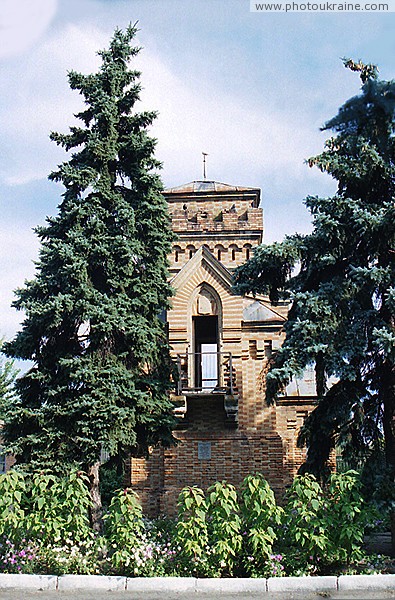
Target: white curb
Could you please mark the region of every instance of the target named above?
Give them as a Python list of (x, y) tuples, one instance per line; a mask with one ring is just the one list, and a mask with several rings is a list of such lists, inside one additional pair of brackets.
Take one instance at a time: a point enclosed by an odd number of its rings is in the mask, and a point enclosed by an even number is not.
[(25, 589), (48, 590), (56, 590), (57, 584), (57, 576), (51, 575), (20, 574), (0, 574), (0, 589), (9, 588)]
[(267, 579), (267, 588), (268, 592), (279, 592), (302, 591), (316, 591), (337, 590), (337, 576), (313, 576), (315, 577), (306, 576), (304, 577), (285, 577), (271, 578)]
[(339, 591), (350, 590), (363, 589), (367, 590), (371, 589), (390, 589), (395, 590), (395, 574), (379, 574), (377, 575), (347, 575), (339, 576), (338, 581), (338, 587)]
[(225, 578), (221, 579), (217, 578), (211, 578), (207, 579), (196, 579), (196, 592), (214, 592), (237, 593), (251, 593), (256, 592), (265, 593), (267, 592), (266, 579), (258, 578)]
[(127, 591), (138, 592), (194, 592), (196, 588), (195, 578), (191, 577), (137, 577), (135, 578), (127, 578), (126, 587)]
[(58, 590), (87, 589), (97, 589), (111, 591), (121, 591), (126, 589), (126, 577), (114, 576), (88, 575), (64, 575), (58, 577)]

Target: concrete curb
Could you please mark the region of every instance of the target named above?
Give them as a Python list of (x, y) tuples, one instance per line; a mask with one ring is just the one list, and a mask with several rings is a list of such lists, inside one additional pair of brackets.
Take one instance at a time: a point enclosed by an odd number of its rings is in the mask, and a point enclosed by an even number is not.
[(271, 578), (267, 579), (267, 588), (268, 592), (281, 592), (304, 591), (322, 591), (337, 590), (337, 576), (316, 576), (318, 577), (307, 576), (303, 577), (287, 577)]
[(54, 575), (17, 574), (8, 574), (0, 573), (0, 589), (10, 588), (23, 589), (48, 590), (57, 590), (58, 577)]
[(140, 592), (195, 592), (196, 588), (196, 579), (192, 577), (145, 577), (140, 578), (136, 577), (137, 578), (128, 578), (126, 584), (127, 591)]
[(126, 589), (126, 577), (114, 576), (90, 575), (63, 575), (58, 577), (58, 582), (57, 589), (61, 591), (67, 590), (88, 589), (93, 589), (111, 591), (121, 591)]
[(0, 589), (60, 590), (95, 590), (161, 593), (176, 592), (204, 593), (221, 592), (232, 594), (262, 593), (315, 592), (364, 590), (368, 591), (381, 590), (395, 590), (395, 574), (369, 575), (354, 575), (305, 577), (253, 578), (196, 579), (192, 577), (163, 577), (129, 578), (117, 576), (91, 575), (64, 575), (58, 577), (54, 575), (10, 574), (0, 574)]
[(211, 578), (209, 579), (196, 579), (196, 592), (201, 592), (205, 593), (212, 592), (239, 593), (267, 592), (267, 580), (259, 578), (234, 578), (236, 579), (226, 578), (222, 579), (216, 578)]
[(395, 590), (395, 574), (380, 574), (378, 575), (347, 575), (339, 576), (338, 581), (338, 587), (339, 591), (347, 591), (364, 589), (365, 590), (369, 590), (390, 589)]

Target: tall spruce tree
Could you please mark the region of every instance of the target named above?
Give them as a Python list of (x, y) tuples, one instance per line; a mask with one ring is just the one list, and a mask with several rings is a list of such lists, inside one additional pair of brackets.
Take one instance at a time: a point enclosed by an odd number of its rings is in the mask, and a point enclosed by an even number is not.
[[(338, 182), (337, 194), (331, 198), (308, 197), (305, 202), (313, 217), (312, 234), (287, 236), (283, 242), (259, 247), (250, 261), (238, 269), (235, 276), (235, 288), (242, 293), (251, 292), (268, 294), (274, 303), (280, 298), (289, 298), (292, 302), (285, 330), (286, 338), (283, 346), (273, 358), (267, 377), (267, 401), (273, 402), (292, 376), (301, 376), (306, 365), (315, 364), (318, 402), (300, 433), (299, 443), (308, 447), (307, 461), (303, 468), (320, 476), (324, 474), (331, 450), (340, 442), (350, 457), (377, 446), (384, 435), (386, 462), (395, 478), (395, 210), (394, 200), (395, 182), (395, 81), (379, 81), (376, 67), (347, 60), (345, 66), (359, 73), (363, 84), (361, 94), (348, 100), (340, 109), (338, 115), (326, 123), (323, 129), (335, 131), (322, 154), (309, 160), (309, 164), (333, 176)], [(327, 385), (330, 377), (336, 378), (332, 386)]]
[(16, 338), (5, 346), (8, 356), (32, 360), (34, 365), (17, 383), (20, 400), (7, 411), (4, 433), (9, 449), (20, 463), (31, 469), (50, 468), (58, 471), (75, 464), (88, 472), (94, 504), (92, 520), (97, 529), (100, 523), (101, 503), (98, 484), (101, 449), (105, 449), (111, 456), (144, 455), (150, 445), (171, 443), (173, 420), (167, 392), (170, 386), (171, 364), (164, 326), (158, 315), (169, 307), (168, 256), (173, 238), (161, 181), (156, 171), (161, 165), (154, 157), (155, 140), (146, 133), (157, 113), (134, 111), (140, 93), (139, 72), (129, 69), (129, 62), (141, 49), (132, 45), (137, 27), (130, 26), (126, 31), (116, 30), (108, 49), (100, 52), (102, 64), (97, 73), (88, 75), (69, 72), (70, 87), (82, 94), (86, 107), (77, 116), (83, 125), (70, 127), (70, 134), (51, 133), (51, 139), (71, 153), (71, 158), (50, 175), (50, 179), (62, 183), (65, 189), (57, 217), (47, 219), (47, 225), (36, 230), (42, 242), (35, 278), (17, 291), (16, 308), (25, 310), (26, 318)]

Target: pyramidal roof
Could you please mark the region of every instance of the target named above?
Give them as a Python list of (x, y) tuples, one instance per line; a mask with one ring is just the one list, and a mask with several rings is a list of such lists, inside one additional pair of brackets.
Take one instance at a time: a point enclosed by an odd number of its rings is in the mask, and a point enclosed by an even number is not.
[(215, 181), (201, 180), (203, 181), (193, 181), (176, 187), (170, 188), (164, 190), (165, 193), (196, 193), (219, 192), (241, 192), (256, 191), (258, 188), (240, 186), (235, 186), (228, 184)]

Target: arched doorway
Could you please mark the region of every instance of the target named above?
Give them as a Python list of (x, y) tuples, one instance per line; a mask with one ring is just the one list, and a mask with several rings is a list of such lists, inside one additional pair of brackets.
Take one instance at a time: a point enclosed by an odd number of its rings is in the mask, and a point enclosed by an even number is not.
[(222, 328), (221, 318), (222, 316), (221, 303), (219, 296), (215, 290), (207, 284), (202, 284), (192, 298), (191, 331), (192, 350), (194, 358), (192, 367), (194, 387), (203, 391), (210, 391), (218, 387), (220, 378), (219, 365), (220, 339), (220, 335)]

